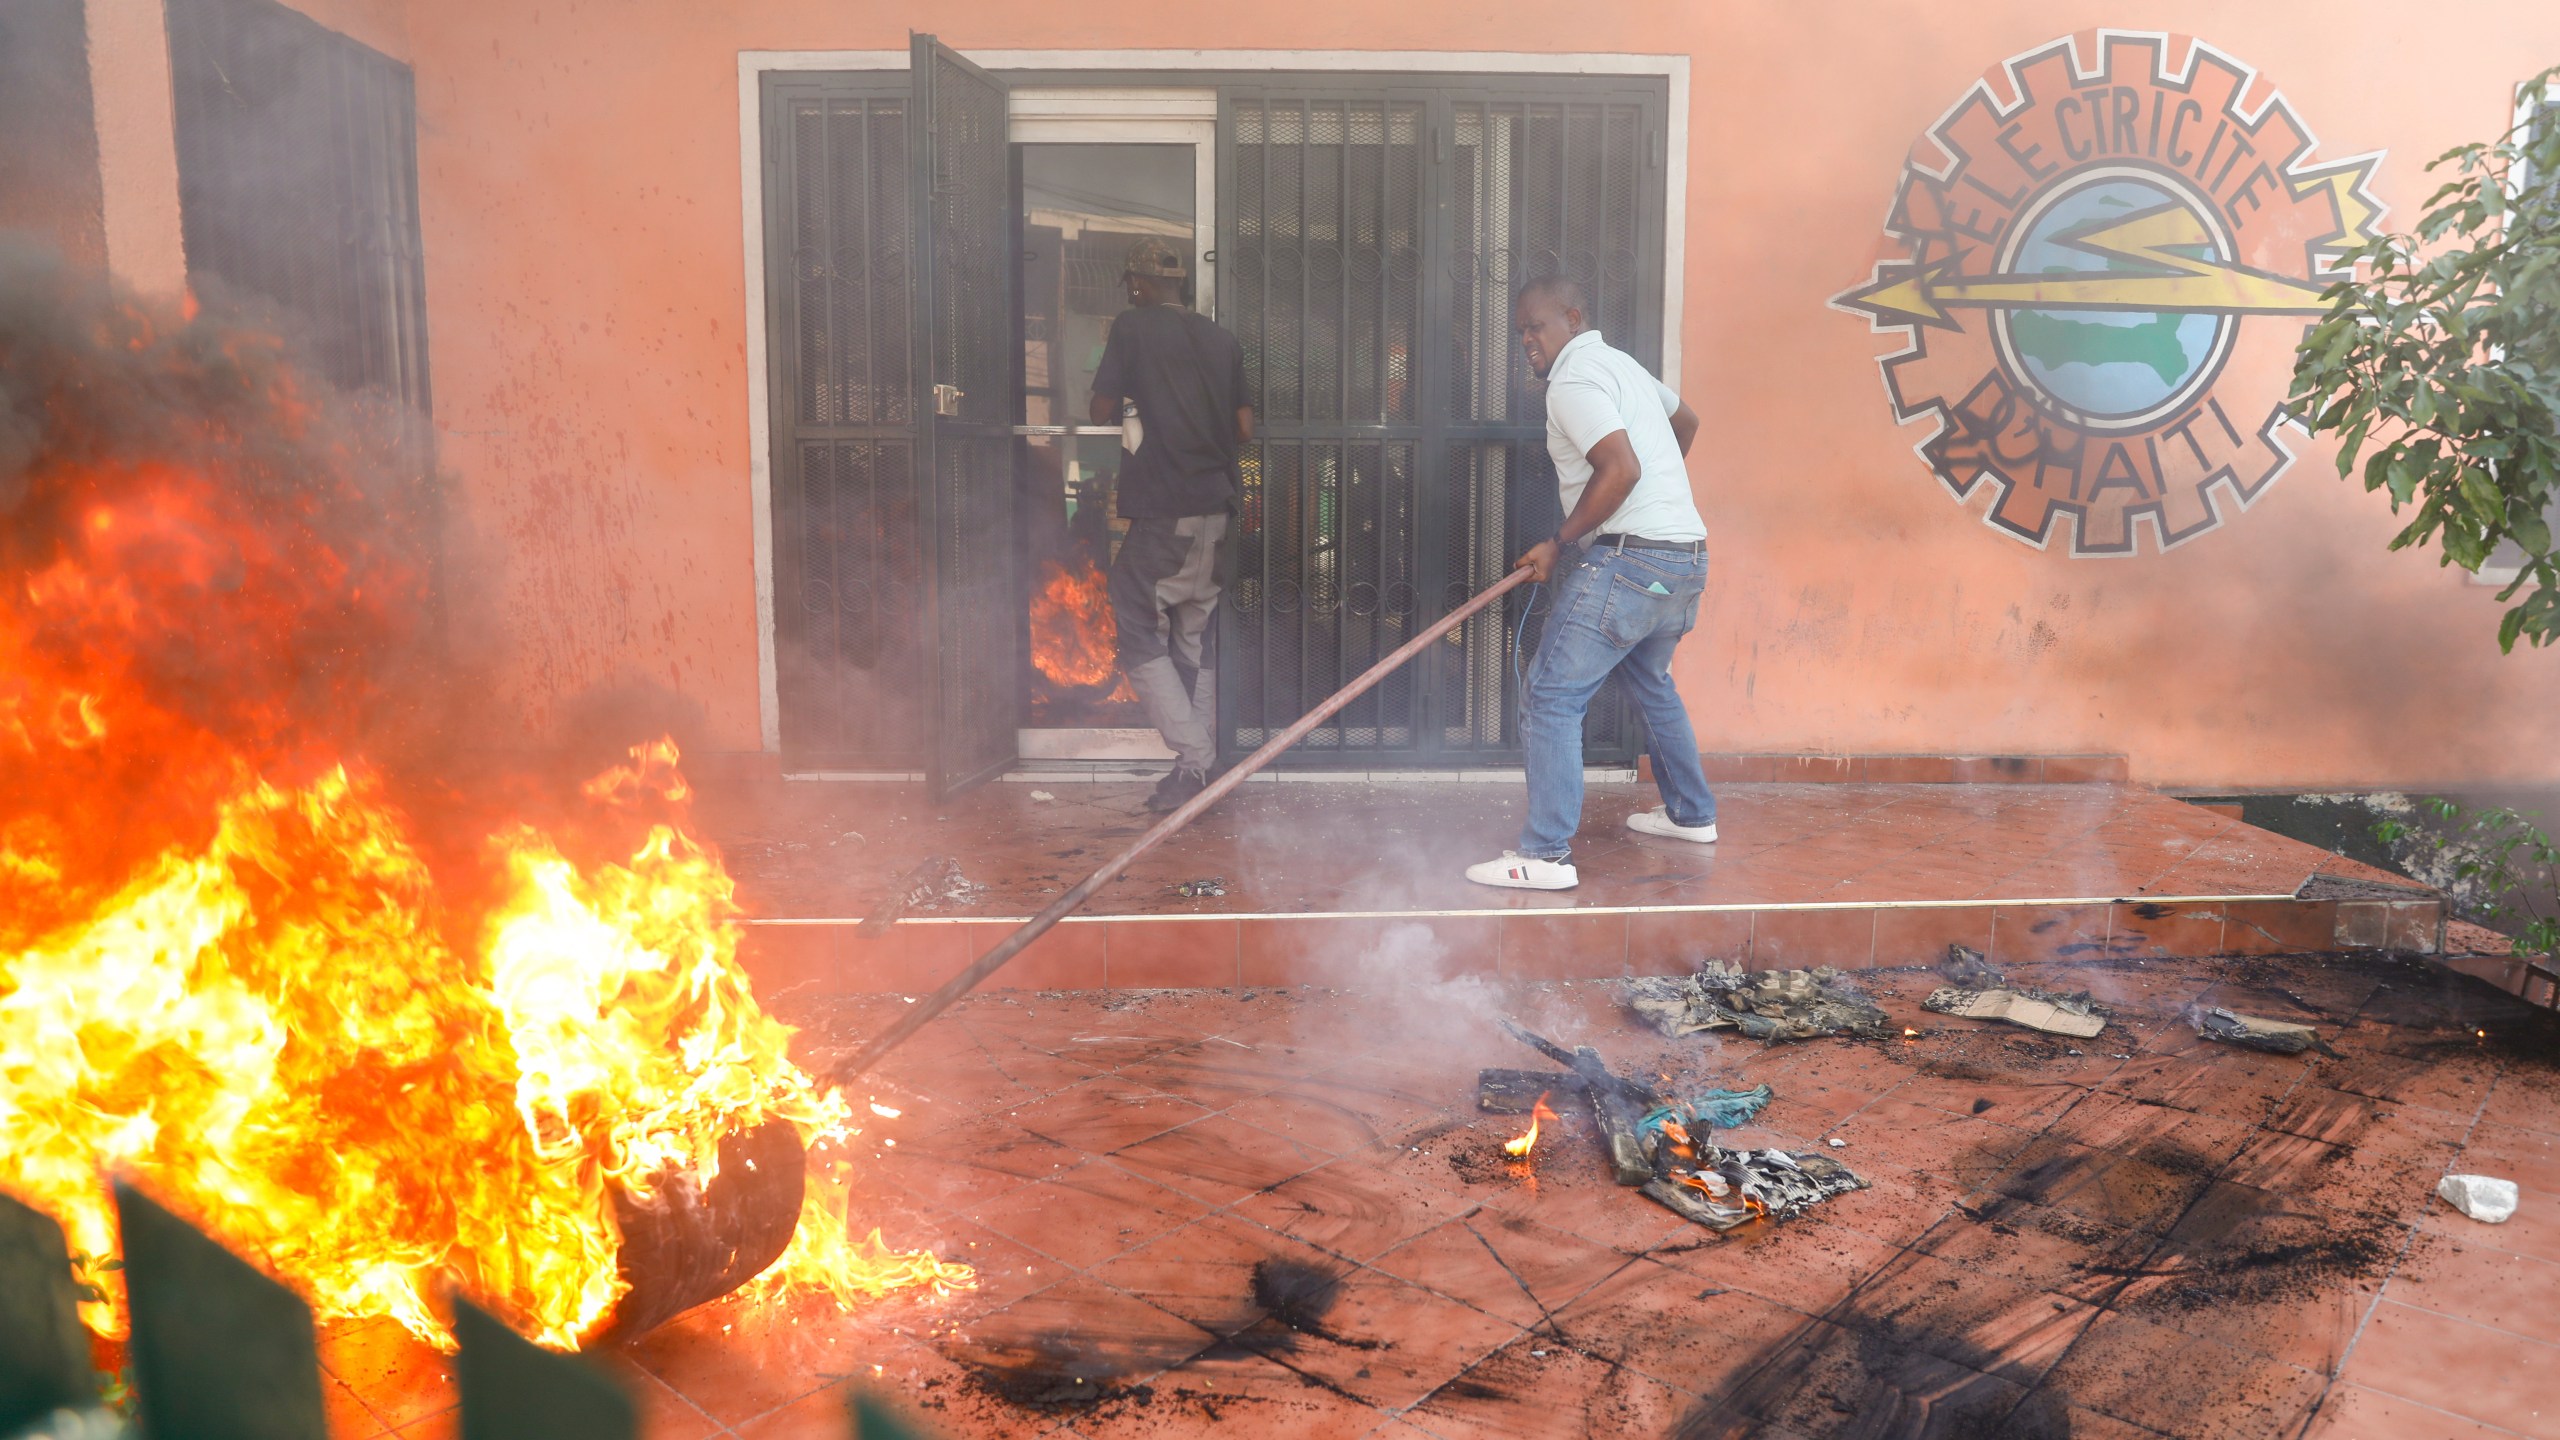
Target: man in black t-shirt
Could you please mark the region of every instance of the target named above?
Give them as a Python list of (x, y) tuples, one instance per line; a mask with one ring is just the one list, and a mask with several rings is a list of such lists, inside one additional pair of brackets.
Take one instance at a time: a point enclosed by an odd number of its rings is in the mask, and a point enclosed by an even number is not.
[(1118, 513), (1129, 522), (1107, 583), (1117, 629), (1118, 661), (1149, 719), (1175, 754), (1175, 766), (1148, 800), (1150, 810), (1170, 811), (1201, 792), (1215, 758), (1216, 690), (1215, 609), (1226, 580), (1222, 544), (1239, 492), (1238, 455), (1253, 435), (1241, 347), (1229, 333), (1181, 303), (1185, 267), (1170, 247), (1149, 238), (1131, 247), (1123, 274), (1132, 308), (1115, 317), (1095, 378), (1090, 413), (1093, 424), (1123, 424), (1125, 450), (1116, 484)]

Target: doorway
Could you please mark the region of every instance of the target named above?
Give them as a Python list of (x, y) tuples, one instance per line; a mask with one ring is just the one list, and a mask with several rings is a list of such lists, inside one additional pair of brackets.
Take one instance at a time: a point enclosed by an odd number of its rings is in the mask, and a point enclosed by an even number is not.
[(1127, 524), (1117, 515), (1116, 484), (1123, 452), (1119, 426), (1091, 424), (1087, 406), (1111, 324), (1128, 304), (1121, 273), (1130, 247), (1148, 239), (1170, 247), (1192, 276), (1185, 303), (1202, 304), (1207, 134), (1181, 141), (1089, 137), (1161, 130), (1153, 121), (1129, 126), (1088, 119), (1065, 125), (1017, 122), (1016, 134), (1084, 136), (1016, 142), (1015, 155), (1019, 233), (1022, 378), (1017, 420), (1020, 527), (1026, 595), (1022, 683), (1024, 714), (1018, 749), (1029, 760), (1155, 758), (1165, 753), (1115, 662), (1115, 631), (1104, 580)]
[[(1100, 585), (1118, 535), (1111, 504), (1120, 437), (1084, 413), (1128, 243), (1150, 235), (1191, 258), (1198, 305), (1242, 343), (1258, 435), (1246, 452), (1220, 644), (1220, 750), (1240, 756), (1491, 581), (1559, 519), (1539, 392), (1508, 330), (1509, 293), (1533, 275), (1560, 273), (1584, 282), (1611, 342), (1658, 371), (1663, 357), (1671, 169), (1668, 81), (1654, 74), (1197, 71), (1179, 86), (1134, 84), (1131, 73), (983, 72), (919, 36), (912, 70), (763, 72), (761, 198), (776, 732), (787, 774), (930, 772), (962, 784), (1024, 758), (1124, 759), (1164, 754), (1119, 688)], [(1279, 762), (1326, 771), (1516, 767), (1519, 657), (1537, 644), (1538, 614), (1515, 595), (1355, 702)], [(1611, 692), (1592, 707), (1584, 752), (1593, 764), (1628, 764), (1643, 744), (1632, 710)], [(927, 109), (931, 82), (954, 110)]]

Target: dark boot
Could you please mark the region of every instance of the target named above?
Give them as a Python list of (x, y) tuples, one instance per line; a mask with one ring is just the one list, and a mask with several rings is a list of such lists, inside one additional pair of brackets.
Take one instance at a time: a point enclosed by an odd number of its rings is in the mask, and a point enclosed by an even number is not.
[(1147, 801), (1146, 808), (1153, 813), (1170, 813), (1200, 794), (1207, 786), (1207, 777), (1203, 771), (1178, 766), (1159, 782)]

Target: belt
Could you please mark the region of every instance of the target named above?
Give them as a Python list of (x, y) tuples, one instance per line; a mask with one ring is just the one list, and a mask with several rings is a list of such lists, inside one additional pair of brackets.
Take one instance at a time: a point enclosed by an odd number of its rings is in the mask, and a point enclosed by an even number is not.
[(1592, 537), (1589, 543), (1592, 548), (1607, 546), (1648, 550), (1677, 552), (1695, 555), (1703, 553), (1705, 541), (1675, 542), (1621, 534), (1600, 534)]

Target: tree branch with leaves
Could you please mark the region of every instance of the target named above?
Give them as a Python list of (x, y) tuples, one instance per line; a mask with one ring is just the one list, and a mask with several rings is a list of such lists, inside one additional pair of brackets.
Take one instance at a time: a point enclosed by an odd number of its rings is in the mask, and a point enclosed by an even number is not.
[(2385, 235), (2341, 253), (2353, 273), (2323, 293), (2330, 307), (2300, 344), (2290, 404), (2314, 433), (2340, 436), (2339, 474), (2354, 477), (2360, 456), (2366, 490), (2388, 490), (2395, 515), (2414, 510), (2390, 548), (2438, 546), (2442, 562), (2476, 574), (2503, 544), (2523, 554), (2517, 577), (2502, 590), (2501, 649), (2560, 640), (2560, 557), (2555, 557), (2550, 516), (2560, 489), (2560, 104), (2560, 66), (2521, 86), (2517, 124), (2496, 142), (2461, 145), (2429, 164), (2429, 172), (2452, 167), (2454, 176), (2431, 196), (2413, 234)]

